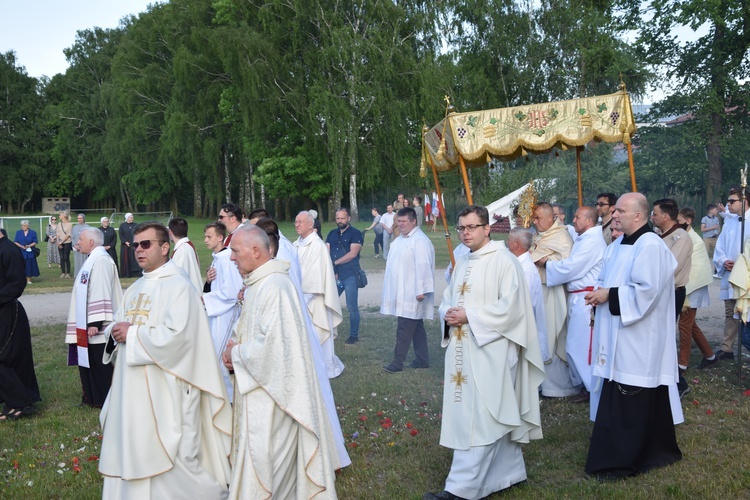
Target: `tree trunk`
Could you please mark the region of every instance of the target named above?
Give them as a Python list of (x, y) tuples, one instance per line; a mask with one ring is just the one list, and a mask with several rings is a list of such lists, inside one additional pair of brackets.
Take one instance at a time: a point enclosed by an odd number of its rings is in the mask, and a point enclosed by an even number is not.
[(193, 217), (200, 217), (202, 213), (202, 185), (200, 177), (200, 172), (197, 164), (194, 168), (193, 177), (194, 175), (193, 186)]
[(274, 203), (274, 211), (275, 219), (278, 220), (282, 213), (282, 200), (279, 198), (275, 198)]
[(231, 186), (229, 168), (229, 161), (228, 148), (226, 145), (222, 148), (223, 150), (223, 161), (224, 177), (224, 181), (225, 197), (226, 203), (231, 203)]
[(713, 204), (721, 193), (723, 178), (723, 167), (721, 159), (721, 147), (720, 143), (721, 135), (721, 115), (717, 112), (711, 113), (711, 128), (710, 133), (706, 147), (706, 151), (708, 166), (708, 182), (706, 199)]
[(262, 184), (261, 185), (261, 207), (264, 208), (266, 207), (265, 186)]
[(293, 219), (291, 215), (292, 213), (292, 208), (291, 204), (292, 200), (291, 197), (287, 197), (284, 201), (284, 216), (283, 221), (288, 221)]

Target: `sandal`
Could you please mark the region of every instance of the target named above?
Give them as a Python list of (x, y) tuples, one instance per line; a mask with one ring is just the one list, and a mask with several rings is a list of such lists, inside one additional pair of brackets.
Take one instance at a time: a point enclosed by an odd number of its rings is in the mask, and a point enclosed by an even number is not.
[(28, 405), (20, 409), (9, 408), (5, 408), (0, 414), (0, 422), (5, 421), (13, 421), (17, 420), (22, 417), (30, 415), (36, 412), (36, 407), (32, 405)]

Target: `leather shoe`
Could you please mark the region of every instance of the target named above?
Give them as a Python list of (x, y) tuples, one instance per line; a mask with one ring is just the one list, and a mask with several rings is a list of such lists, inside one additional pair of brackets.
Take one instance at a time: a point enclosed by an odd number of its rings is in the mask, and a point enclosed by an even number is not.
[(390, 373), (394, 373), (401, 372), (403, 368), (400, 368), (391, 363), (391, 364), (384, 366), (383, 368), (386, 372)]
[(715, 355), (717, 359), (722, 360), (734, 360), (734, 353), (732, 352), (726, 352), (720, 349), (720, 350), (715, 351)]
[(590, 393), (584, 387), (579, 394), (570, 397), (569, 400), (573, 403), (584, 403), (589, 402), (590, 398)]
[(714, 356), (714, 360), (710, 360), (704, 357), (696, 368), (700, 370), (714, 366), (718, 364), (720, 360), (718, 356)]
[(428, 492), (423, 495), (422, 500), (466, 500), (451, 493), (445, 490), (438, 493), (434, 493)]
[(345, 342), (346, 345), (353, 345), (357, 343), (358, 341), (358, 337), (352, 337), (350, 336)]
[(420, 369), (429, 368), (429, 364), (427, 363), (421, 362), (415, 359), (408, 366), (409, 368)]

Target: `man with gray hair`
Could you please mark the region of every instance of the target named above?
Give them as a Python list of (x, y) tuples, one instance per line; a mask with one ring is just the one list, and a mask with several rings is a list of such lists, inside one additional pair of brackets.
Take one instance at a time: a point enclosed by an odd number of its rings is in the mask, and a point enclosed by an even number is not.
[[(290, 263), (273, 258), (268, 237), (263, 229), (253, 224), (235, 230), (230, 248), (231, 256), (246, 284), (244, 304), (235, 332), (236, 338), (229, 342), (223, 356), (224, 365), (234, 373), (235, 383), (233, 446), (230, 459), (233, 467), (229, 498), (306, 498), (335, 499), (335, 471), (340, 465), (314, 366), (303, 314), (303, 305), (289, 275)], [(323, 242), (311, 230), (307, 237)]]
[(77, 242), (78, 242), (80, 235), (83, 230), (92, 227), (85, 222), (85, 214), (79, 213), (77, 216), (77, 225), (74, 226), (71, 233), (71, 241), (73, 245), (74, 259), (74, 270), (73, 276), (76, 277), (84, 262), (87, 258), (89, 256), (81, 252)]
[(534, 263), (532, 262), (530, 252), (533, 242), (533, 234), (531, 230), (523, 227), (516, 227), (510, 230), (507, 244), (508, 248), (512, 254), (516, 256), (523, 271), (529, 290), (537, 328), (541, 354), (545, 364), (551, 362), (546, 329), (546, 321), (541, 279)]
[(105, 342), (104, 329), (113, 321), (114, 313), (121, 303), (123, 294), (116, 265), (103, 246), (104, 234), (97, 228), (90, 227), (82, 230), (76, 243), (80, 253), (88, 257), (76, 275), (70, 301), (65, 340), (68, 345), (68, 366), (78, 366), (83, 394), (81, 404), (97, 408), (101, 408), (105, 401), (110, 388), (113, 372), (113, 364), (103, 364), (103, 358)]
[(299, 237), (294, 243), (297, 250), (300, 265), (302, 280), (302, 289), (306, 303), (305, 304), (309, 312), (319, 339), (329, 378), (334, 378), (341, 374), (345, 366), (335, 354), (334, 347), (334, 340), (337, 335), (336, 327), (341, 323), (343, 318), (333, 266), (325, 243), (317, 234), (314, 228), (314, 219), (308, 211), (301, 211), (295, 219), (295, 229)]

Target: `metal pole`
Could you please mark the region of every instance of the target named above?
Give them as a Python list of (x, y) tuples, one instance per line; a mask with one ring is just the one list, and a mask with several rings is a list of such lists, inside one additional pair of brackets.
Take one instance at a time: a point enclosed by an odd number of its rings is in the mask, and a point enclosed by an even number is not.
[(473, 205), (473, 199), (467, 173), (467, 170), (464, 158), (459, 154), (459, 159), (462, 176), (465, 187), (467, 201), (469, 205)]
[(576, 147), (576, 155), (577, 177), (578, 199), (578, 204), (579, 208), (583, 206), (582, 178), (581, 161), (581, 153), (582, 147)]
[[(747, 171), (748, 167), (746, 162), (745, 169), (741, 173), (741, 191), (740, 195), (741, 203), (741, 213), (739, 218), (741, 226), (740, 253), (737, 259), (744, 258), (745, 221), (746, 202), (746, 198), (745, 194), (747, 186)], [(737, 341), (737, 374), (738, 382), (741, 382), (742, 357), (742, 337), (745, 330), (748, 326), (741, 318), (741, 326)]]

